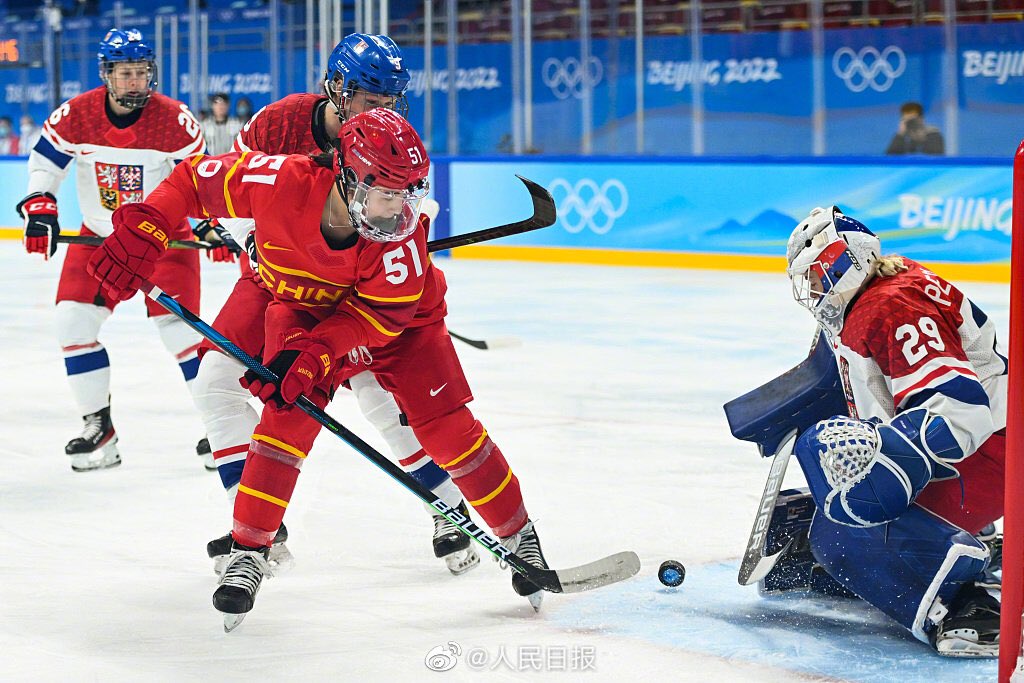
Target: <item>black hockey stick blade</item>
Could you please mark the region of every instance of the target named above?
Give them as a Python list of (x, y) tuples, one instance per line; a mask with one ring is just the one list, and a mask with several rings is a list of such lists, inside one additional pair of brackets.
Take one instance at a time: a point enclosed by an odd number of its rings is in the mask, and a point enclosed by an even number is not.
[(522, 345), (522, 341), (514, 337), (500, 337), (489, 340), (479, 340), (466, 337), (449, 330), (449, 335), (453, 338), (475, 348), (482, 350), (501, 348), (509, 348)]
[(741, 564), (738, 575), (738, 584), (749, 585), (758, 581), (768, 574), (773, 567), (789, 548), (789, 543), (778, 553), (765, 557), (764, 552), (764, 543), (774, 508), (780, 492), (788, 463), (794, 449), (798, 432), (794, 428), (785, 437), (774, 455), (770, 471)]
[[(90, 246), (99, 246), (103, 244), (104, 238), (96, 235), (59, 235), (55, 238), (57, 243), (74, 244), (80, 244)], [(192, 240), (169, 240), (168, 247), (178, 249), (209, 249), (219, 245), (215, 245), (209, 242)]]
[(453, 236), (428, 242), (428, 251), (433, 252), (450, 249), (531, 231), (553, 225), (557, 216), (556, 208), (553, 198), (546, 188), (528, 179), (517, 174), (516, 177), (523, 182), (530, 194), (533, 204), (533, 215), (526, 220), (485, 229), (461, 235)]

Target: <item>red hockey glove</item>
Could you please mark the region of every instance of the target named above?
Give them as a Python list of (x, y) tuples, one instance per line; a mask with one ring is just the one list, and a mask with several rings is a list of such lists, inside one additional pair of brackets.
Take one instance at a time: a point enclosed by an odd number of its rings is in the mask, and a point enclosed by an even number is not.
[(265, 403), (280, 409), (295, 402), (300, 395), (308, 395), (317, 384), (330, 375), (334, 365), (333, 352), (329, 346), (301, 329), (293, 329), (284, 334), (285, 345), (266, 366), (270, 370), (280, 379), (279, 384), (266, 381), (252, 370), (246, 371), (240, 380), (240, 384)]
[(37, 192), (29, 195), (20, 201), (15, 209), (24, 220), (24, 233), (23, 242), (28, 253), (40, 253), (44, 255), (44, 259), (48, 260), (56, 252), (57, 246), (56, 238), (60, 233), (56, 200), (55, 196), (47, 192)]
[(94, 253), (87, 265), (87, 272), (99, 281), (106, 297), (114, 302), (130, 299), (154, 272), (156, 261), (166, 248), (168, 240), (166, 230), (151, 222), (151, 212), (144, 212), (130, 205), (117, 209), (113, 215), (114, 231)]
[(228, 230), (219, 223), (216, 218), (211, 218), (199, 222), (192, 231), (199, 239), (217, 245), (207, 250), (207, 257), (214, 262), (220, 262), (235, 263), (236, 255), (241, 252), (241, 248), (235, 241)]

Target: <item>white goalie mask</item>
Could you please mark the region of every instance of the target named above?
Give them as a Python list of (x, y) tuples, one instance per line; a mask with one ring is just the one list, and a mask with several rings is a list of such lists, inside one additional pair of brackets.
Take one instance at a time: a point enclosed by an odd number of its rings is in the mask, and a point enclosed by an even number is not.
[(818, 322), (831, 334), (838, 334), (841, 330), (848, 305), (876, 272), (880, 249), (880, 242), (877, 236), (861, 223), (842, 214), (837, 206), (826, 208), (816, 208), (796, 228), (789, 238), (787, 249), (788, 275), (791, 281), (795, 300), (810, 311)]

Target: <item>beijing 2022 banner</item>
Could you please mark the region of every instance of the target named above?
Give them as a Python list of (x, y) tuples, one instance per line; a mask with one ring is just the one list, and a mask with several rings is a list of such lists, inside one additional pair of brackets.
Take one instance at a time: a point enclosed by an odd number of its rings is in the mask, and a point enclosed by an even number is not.
[(1011, 220), (1011, 174), (1009, 165), (958, 165), (870, 164), (649, 162), (619, 163), (463, 162), (453, 162), (450, 171), (453, 234), (468, 232), (484, 226), (522, 219), (527, 195), (512, 174), (522, 174), (549, 188), (557, 204), (558, 218), (555, 226), (502, 240), (502, 244), (543, 247), (590, 248), (784, 256), (787, 239), (795, 225), (816, 206), (831, 202), (865, 223), (881, 237), (886, 251), (925, 261), (984, 264), (999, 263), (1009, 260)]

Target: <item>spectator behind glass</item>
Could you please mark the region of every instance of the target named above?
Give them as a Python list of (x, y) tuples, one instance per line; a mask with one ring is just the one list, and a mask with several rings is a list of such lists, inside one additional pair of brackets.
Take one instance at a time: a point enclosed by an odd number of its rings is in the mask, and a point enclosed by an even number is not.
[(231, 151), (233, 142), (241, 128), (242, 122), (237, 118), (229, 116), (230, 102), (229, 96), (224, 93), (217, 93), (210, 98), (211, 115), (202, 122), (203, 131), (207, 144), (208, 152), (213, 155), (223, 154)]
[(17, 155), (19, 152), (19, 138), (14, 132), (12, 118), (5, 116), (0, 116), (0, 155)]
[(23, 156), (27, 156), (35, 146), (40, 137), (41, 129), (34, 121), (31, 115), (25, 113), (20, 119), (20, 140), (18, 154)]
[(243, 125), (253, 116), (253, 106), (251, 100), (245, 96), (237, 98), (235, 110), (237, 118), (241, 121)]
[(945, 153), (943, 134), (937, 128), (926, 124), (923, 115), (923, 108), (921, 104), (916, 102), (907, 102), (900, 106), (900, 124), (897, 132), (893, 137), (886, 151), (888, 155), (916, 154), (941, 155)]

